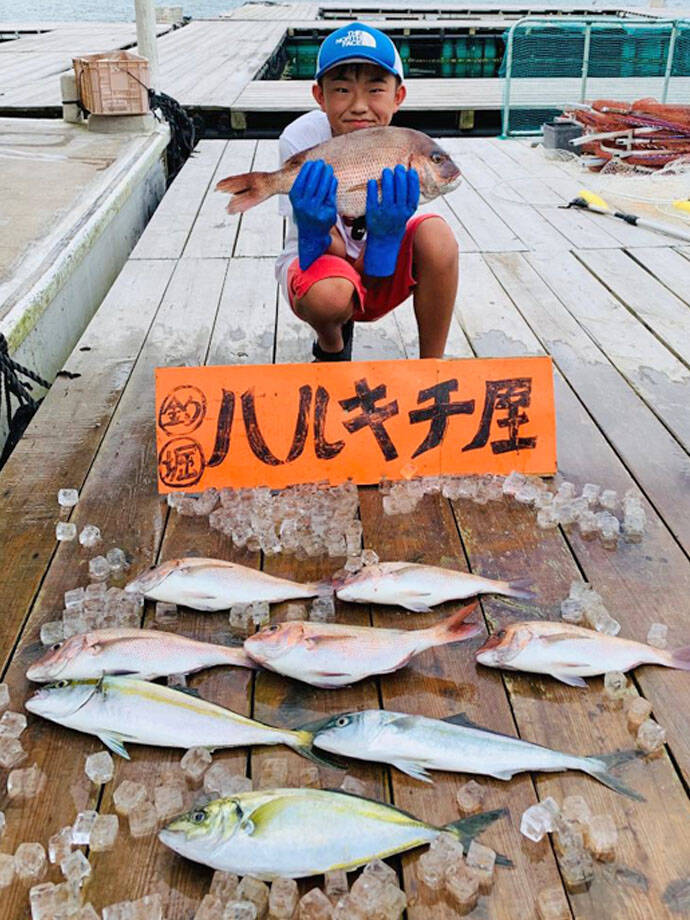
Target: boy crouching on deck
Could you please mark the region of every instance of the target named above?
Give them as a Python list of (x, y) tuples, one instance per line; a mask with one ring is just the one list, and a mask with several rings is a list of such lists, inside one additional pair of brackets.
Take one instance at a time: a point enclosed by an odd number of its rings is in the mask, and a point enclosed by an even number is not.
[[(353, 323), (378, 320), (413, 294), (421, 358), (443, 356), (457, 290), (458, 274), (458, 247), (453, 233), (442, 217), (429, 214), (414, 216), (419, 200), (419, 180), (416, 172), (400, 166), (382, 172), (380, 200), (372, 181), (369, 185), (365, 218), (346, 222), (336, 211), (337, 182), (331, 166), (320, 160), (304, 163), (287, 199), (281, 199), (281, 213), (292, 218), (284, 250), (276, 261), (276, 276), (295, 314), (315, 329), (314, 357), (318, 362), (351, 360)], [(317, 60), (316, 81), (311, 90), (321, 109), (300, 116), (283, 131), (279, 144), (281, 166), (290, 156), (342, 134), (389, 124), (406, 97), (402, 64), (393, 42), (382, 32), (357, 22), (332, 32), (322, 43)]]

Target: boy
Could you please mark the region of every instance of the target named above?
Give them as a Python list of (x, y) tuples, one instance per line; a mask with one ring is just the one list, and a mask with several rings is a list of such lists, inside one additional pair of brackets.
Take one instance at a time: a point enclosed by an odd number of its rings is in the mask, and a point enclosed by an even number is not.
[[(290, 192), (289, 201), (281, 199), (281, 213), (292, 217), (285, 247), (276, 264), (276, 276), (295, 314), (315, 330), (317, 337), (312, 350), (316, 361), (351, 360), (353, 321), (370, 322), (388, 313), (413, 293), (421, 357), (442, 357), (452, 316), (458, 277), (458, 252), (454, 234), (441, 217), (427, 214), (413, 217), (419, 201), (419, 181), (416, 172), (400, 166), (382, 173), (380, 199), (375, 181), (369, 180), (365, 218), (347, 225), (336, 211), (337, 181), (330, 166), (321, 161), (305, 162)], [(389, 36), (357, 21), (330, 34), (319, 49), (313, 95), (321, 110), (301, 115), (282, 132), (279, 144), (281, 165), (294, 154), (339, 135), (366, 128), (389, 125), (406, 96), (401, 59)]]

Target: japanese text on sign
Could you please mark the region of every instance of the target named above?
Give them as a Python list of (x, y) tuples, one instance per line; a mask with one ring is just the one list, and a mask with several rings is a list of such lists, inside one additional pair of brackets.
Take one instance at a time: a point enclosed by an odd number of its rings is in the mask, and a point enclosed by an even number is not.
[(361, 484), (421, 475), (523, 472), (548, 475), (556, 471), (554, 402), (551, 359), (546, 357), (363, 362), (352, 363), (159, 368), (156, 372), (156, 407), (159, 491), (199, 491), (211, 487), (283, 487), (291, 484), (327, 480), (334, 484), (351, 478)]

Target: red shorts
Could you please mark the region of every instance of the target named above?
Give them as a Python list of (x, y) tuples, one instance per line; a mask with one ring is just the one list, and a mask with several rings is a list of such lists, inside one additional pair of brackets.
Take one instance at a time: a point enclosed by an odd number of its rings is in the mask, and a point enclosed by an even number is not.
[(370, 289), (365, 288), (359, 273), (347, 259), (327, 253), (315, 260), (305, 272), (300, 269), (298, 259), (293, 260), (288, 270), (287, 283), (290, 305), (294, 313), (294, 303), (305, 295), (315, 282), (334, 277), (342, 277), (351, 281), (358, 296), (353, 318), (357, 322), (370, 322), (380, 318), (406, 300), (417, 283), (412, 273), (414, 235), (419, 225), (427, 219), (438, 215), (425, 214), (414, 216), (408, 221), (398, 256), (395, 273)]

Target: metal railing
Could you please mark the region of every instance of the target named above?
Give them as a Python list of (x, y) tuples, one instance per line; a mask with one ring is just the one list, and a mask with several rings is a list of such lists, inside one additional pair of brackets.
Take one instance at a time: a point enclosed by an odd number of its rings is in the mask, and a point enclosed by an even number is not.
[[(502, 105), (502, 137), (536, 134), (540, 133), (540, 129), (517, 130), (511, 126), (511, 115), (518, 108), (522, 109), (529, 108), (522, 100), (517, 103), (511, 93), (517, 80), (531, 78), (529, 73), (515, 74), (516, 62), (516, 39), (524, 38), (527, 32), (535, 26), (551, 30), (562, 28), (564, 37), (571, 38), (579, 33), (583, 38), (582, 55), (579, 79), (579, 98), (567, 99), (572, 103), (582, 103), (586, 101), (589, 82), (592, 78), (591, 69), (592, 36), (611, 40), (611, 45), (626, 39), (648, 36), (657, 40), (668, 41), (665, 65), (663, 74), (652, 75), (660, 84), (659, 101), (666, 102), (671, 81), (674, 77), (673, 70), (679, 34), (681, 30), (690, 37), (690, 20), (683, 18), (633, 20), (610, 16), (535, 16), (529, 15), (513, 23), (507, 33), (504, 62)], [(561, 102), (546, 96), (531, 108), (542, 110), (558, 109)], [(551, 32), (544, 40), (553, 40), (557, 37)], [(611, 34), (596, 36), (607, 29)], [(690, 66), (683, 76), (690, 77)], [(640, 74), (630, 74), (632, 79)], [(635, 65), (634, 60), (627, 65)], [(539, 75), (532, 75), (532, 80)]]

